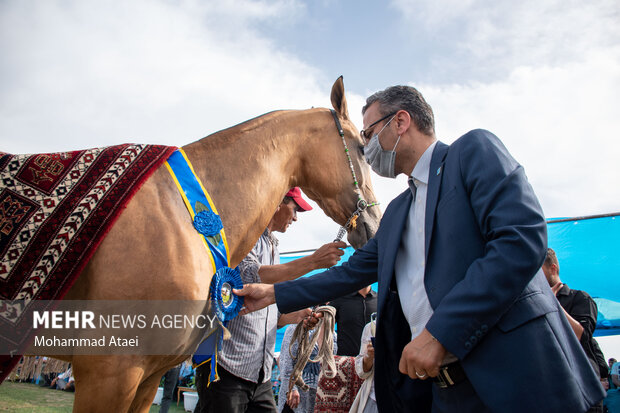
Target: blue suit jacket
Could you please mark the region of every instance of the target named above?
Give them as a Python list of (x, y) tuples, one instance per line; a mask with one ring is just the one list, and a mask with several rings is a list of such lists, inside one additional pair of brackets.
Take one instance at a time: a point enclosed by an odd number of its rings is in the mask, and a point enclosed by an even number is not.
[[(446, 349), (459, 358), (470, 381), (485, 404), (493, 410), (508, 412), (539, 411), (552, 412), (583, 411), (604, 397), (602, 388), (546, 280), (540, 269), (546, 252), (546, 224), (541, 208), (521, 166), (514, 160), (497, 137), (487, 131), (475, 129), (448, 146), (438, 141), (432, 156), (427, 195), (425, 230), (426, 257), (425, 288), (434, 312), (426, 327)], [(344, 264), (313, 276), (275, 285), (276, 302), (283, 313), (333, 299), (379, 281), (378, 320), (376, 338), (375, 385), (380, 411), (429, 411), (431, 403), (431, 381), (412, 380), (397, 371), (403, 347), (411, 340), (410, 330), (402, 312), (394, 275), (394, 264), (412, 200), (412, 193), (408, 189), (389, 204), (376, 235)]]

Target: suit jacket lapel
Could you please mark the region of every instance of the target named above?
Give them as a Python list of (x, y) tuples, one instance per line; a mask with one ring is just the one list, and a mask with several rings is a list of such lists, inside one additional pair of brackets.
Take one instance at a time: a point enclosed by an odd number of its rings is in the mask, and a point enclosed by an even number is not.
[(438, 141), (433, 151), (429, 173), (429, 179), (427, 193), (427, 199), (425, 215), (425, 261), (428, 261), (428, 257), (430, 241), (432, 234), (435, 214), (442, 180), (444, 163), (449, 147), (448, 145)]
[(379, 277), (379, 289), (380, 295), (390, 290), (390, 286), (394, 272), (395, 261), (408, 215), (412, 200), (412, 196), (411, 192), (408, 188), (405, 192), (400, 195), (395, 210), (388, 216), (383, 217), (390, 220), (385, 223), (390, 230), (390, 236), (387, 240), (385, 247), (382, 247), (380, 252), (384, 252), (383, 266), (380, 270)]

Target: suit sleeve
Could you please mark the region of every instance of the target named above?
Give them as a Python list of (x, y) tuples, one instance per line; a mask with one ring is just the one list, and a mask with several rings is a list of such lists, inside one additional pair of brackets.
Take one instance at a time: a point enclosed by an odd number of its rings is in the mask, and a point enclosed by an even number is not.
[(463, 278), (453, 286), (436, 308), (426, 327), (447, 349), (462, 360), (497, 322), (516, 300), (541, 267), (546, 251), (546, 223), (540, 206), (532, 188), (528, 182), (523, 169), (511, 156), (498, 138), (488, 131), (471, 131), (450, 149), (458, 158), (462, 183), (468, 197), (478, 227), (485, 244), (482, 255), (470, 264)]
[(377, 281), (377, 240), (373, 238), (363, 247), (355, 251), (348, 261), (341, 265), (311, 276), (274, 284), (276, 303), (280, 312), (286, 313), (329, 301), (342, 296), (356, 291)]

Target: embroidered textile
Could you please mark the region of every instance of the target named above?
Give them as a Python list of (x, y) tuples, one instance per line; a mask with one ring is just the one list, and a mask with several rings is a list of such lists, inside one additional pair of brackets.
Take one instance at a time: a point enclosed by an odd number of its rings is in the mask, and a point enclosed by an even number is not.
[(327, 378), (322, 371), (319, 381), (317, 392), (315, 407), (315, 413), (348, 413), (351, 406), (363, 381), (355, 372), (355, 357), (345, 356), (334, 356), (336, 364), (336, 376), (333, 378)]
[[(124, 207), (146, 179), (159, 167), (176, 148), (156, 145), (124, 144), (110, 147), (50, 154), (16, 155), (0, 153), (0, 304), (0, 344), (23, 350), (32, 326), (23, 326), (21, 317), (31, 300), (60, 300), (70, 288), (122, 211)], [(0, 354), (0, 383), (20, 358)], [(8, 342), (2, 332), (20, 330), (21, 342)]]

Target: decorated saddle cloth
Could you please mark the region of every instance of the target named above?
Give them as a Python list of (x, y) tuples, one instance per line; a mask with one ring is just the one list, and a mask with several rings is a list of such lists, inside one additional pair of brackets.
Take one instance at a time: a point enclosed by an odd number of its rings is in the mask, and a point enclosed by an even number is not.
[[(4, 332), (20, 330), (20, 318), (29, 302), (36, 300), (60, 300), (70, 288), (132, 196), (152, 173), (163, 163), (176, 148), (156, 145), (124, 144), (110, 147), (50, 154), (18, 155), (0, 153), (0, 347), (24, 348), (25, 342), (7, 343), (8, 337)], [(0, 353), (0, 383), (20, 358)], [(19, 307), (7, 304), (19, 299)], [(21, 338), (26, 341), (27, 333)]]

